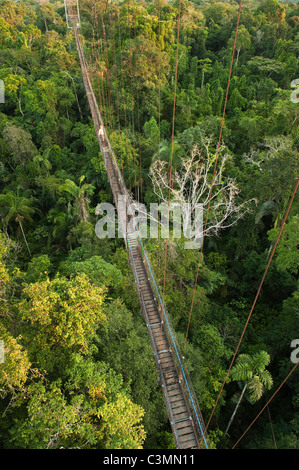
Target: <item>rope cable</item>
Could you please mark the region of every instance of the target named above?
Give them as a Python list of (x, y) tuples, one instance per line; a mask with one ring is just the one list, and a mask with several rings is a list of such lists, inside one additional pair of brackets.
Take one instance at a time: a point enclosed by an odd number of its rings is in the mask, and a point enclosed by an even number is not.
[[(99, 92), (100, 104), (102, 104), (103, 114), (105, 126), (106, 128), (107, 126), (106, 109), (104, 95), (104, 90), (103, 81), (100, 73), (99, 82)], [(98, 13), (96, 13), (96, 29), (97, 33), (98, 53), (98, 58), (97, 62), (100, 66), (101, 58), (101, 48), (99, 34), (99, 32)]]
[(299, 178), (296, 184), (292, 195), (285, 215), (280, 229), (276, 240), (274, 245), (266, 267), (264, 272), (252, 306), (244, 327), (236, 349), (224, 380), (217, 398), (211, 414), (207, 424), (205, 432), (207, 431), (209, 425), (223, 390), (225, 384), (229, 375), (231, 369), (234, 362), (242, 341), (249, 322), (261, 291), (261, 289), (268, 271), (281, 235), (285, 224), (295, 196), (298, 189), (299, 183)]
[[(104, 42), (104, 50), (106, 65), (106, 84), (109, 109), (110, 118), (111, 122), (110, 127), (111, 131), (115, 130), (115, 126), (113, 108), (112, 104), (111, 91), (110, 75), (109, 68), (108, 46), (107, 44), (106, 31), (104, 20), (104, 14), (102, 14), (102, 27)], [(109, 9), (108, 11), (108, 19), (109, 17)], [(108, 1), (107, 4), (108, 6)]]
[[(120, 16), (119, 1), (118, 3), (118, 7), (117, 11), (118, 19), (118, 35), (120, 51), (121, 74), (122, 86), (123, 97), (124, 107), (124, 116), (125, 130), (127, 127), (127, 119), (126, 100), (126, 96), (124, 82), (123, 58), (122, 49), (122, 42), (120, 26)], [(125, 138), (127, 153), (127, 163), (129, 179), (129, 186), (131, 192), (131, 173), (130, 169), (129, 152), (129, 145), (128, 138), (125, 134)]]
[[(167, 219), (168, 229), (169, 231), (169, 223), (170, 201), (171, 184), (172, 176), (172, 163), (173, 157), (174, 135), (175, 122), (176, 102), (177, 85), (178, 67), (179, 43), (180, 28), (181, 6), (181, 0), (179, 0), (178, 12), (177, 33), (176, 57), (175, 68), (174, 98), (173, 103), (172, 127), (171, 150), (169, 168), (169, 181), (168, 204), (168, 215)], [(167, 258), (168, 244), (168, 233), (167, 236), (165, 246), (164, 269), (163, 285), (162, 296), (162, 304), (164, 308), (165, 287), (166, 283)], [(160, 342), (162, 338), (162, 324), (161, 325), (161, 337)], [(162, 322), (163, 324), (163, 308), (162, 310)]]
[(225, 100), (222, 118), (219, 137), (216, 154), (213, 173), (211, 185), (210, 187), (206, 218), (203, 233), (201, 247), (197, 269), (195, 281), (193, 291), (191, 305), (189, 315), (188, 322), (183, 350), (185, 351), (190, 325), (193, 309), (198, 279), (201, 262), (206, 231), (207, 226), (210, 207), (212, 192), (214, 184), (219, 153), (226, 111), (231, 78), (234, 59), (235, 51), (240, 19), (242, 4), (242, 0), (240, 0), (237, 22), (235, 35), (232, 54), (228, 80)]
[[(160, 147), (161, 143), (161, 22), (161, 0), (158, 0), (158, 42), (159, 46), (158, 59), (158, 83), (159, 81), (158, 88), (158, 169), (159, 167), (158, 174), (158, 203), (160, 207), (161, 197), (160, 193), (161, 185), (160, 179), (161, 165), (161, 151)], [(161, 234), (160, 223), (159, 225), (160, 220), (159, 211), (158, 212), (158, 246), (159, 244), (158, 253), (158, 278), (160, 283), (161, 271), (161, 265), (160, 267), (161, 259)]]
[[(139, 170), (140, 174), (139, 177), (138, 186), (140, 190), (140, 196), (142, 196), (143, 190), (142, 168), (142, 160), (141, 151), (140, 138), (141, 134), (140, 115), (140, 110), (139, 97), (138, 84), (137, 73), (135, 73), (135, 78), (136, 90), (137, 113), (138, 133), (138, 138), (139, 158)], [(136, 44), (136, 17), (134, 14), (134, 20), (135, 18), (134, 25), (134, 34), (135, 46)], [(135, 63), (135, 72), (137, 67), (136, 62)]]
[[(118, 126), (119, 139), (120, 153), (121, 167), (122, 171), (121, 171), (123, 178), (124, 176), (124, 166), (123, 162), (122, 145), (122, 140), (120, 123), (120, 119), (119, 98), (118, 77), (118, 70), (116, 62), (116, 56), (115, 35), (115, 21), (113, 21), (112, 33), (113, 39), (113, 54), (114, 60), (115, 74), (116, 80), (115, 78), (116, 99), (117, 116)], [(109, 15), (111, 21), (110, 10), (109, 6), (108, 5), (109, 11)], [(110, 24), (111, 26), (111, 22), (110, 20)]]
[(133, 140), (133, 153), (134, 175), (134, 183), (135, 195), (135, 199), (137, 199), (136, 190), (137, 190), (136, 185), (136, 171), (135, 150), (135, 135), (134, 114), (134, 107), (133, 86), (133, 73), (132, 56), (131, 35), (131, 31), (130, 10), (129, 12), (130, 6), (130, 0), (127, 0), (127, 17), (129, 36), (129, 56), (130, 78), (131, 100), (131, 108), (132, 118), (131, 120), (133, 137), (132, 142)]

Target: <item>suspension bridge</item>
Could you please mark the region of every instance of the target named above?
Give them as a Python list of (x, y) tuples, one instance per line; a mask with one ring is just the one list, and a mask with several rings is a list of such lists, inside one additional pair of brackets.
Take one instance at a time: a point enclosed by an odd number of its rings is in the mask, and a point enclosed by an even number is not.
[[(88, 72), (88, 68), (84, 53), (80, 31), (81, 24), (78, 0), (64, 0), (67, 28), (73, 30), (85, 88), (97, 138), (107, 173), (118, 215), (118, 220), (121, 227), (131, 267), (134, 277), (141, 310), (146, 324), (153, 351), (155, 361), (169, 419), (175, 443), (177, 449), (207, 449), (211, 448), (207, 435), (207, 430), (238, 352), (246, 330), (258, 299), (265, 279), (282, 233), (293, 202), (299, 187), (299, 178), (297, 181), (266, 266), (238, 343), (207, 424), (205, 425), (190, 378), (188, 374), (164, 300), (165, 277), (167, 254), (167, 244), (165, 255), (163, 296), (161, 293), (139, 232), (138, 225), (134, 218), (135, 211), (133, 199), (127, 189), (109, 140), (102, 116), (98, 106)], [(242, 5), (242, 0), (239, 3), (236, 29), (221, 125), (207, 212), (194, 288), (185, 341), (186, 345), (202, 253), (211, 197), (223, 128), (235, 52)], [(237, 445), (266, 408), (297, 367), (298, 361), (233, 447)], [(177, 46), (176, 69), (173, 114), (173, 130), (174, 126), (178, 55), (181, 0), (179, 0), (177, 34)], [(122, 204), (118, 205), (118, 200), (125, 201), (125, 209)], [(171, 177), (172, 155), (170, 161), (170, 179)], [(103, 24), (103, 36), (105, 42), (105, 29)]]
[[(73, 29), (78, 54), (86, 93), (93, 121), (94, 127), (112, 191), (118, 214), (118, 220), (122, 230), (130, 264), (134, 277), (141, 310), (146, 324), (150, 340), (167, 411), (175, 443), (177, 449), (206, 449), (210, 448), (201, 411), (177, 341), (163, 298), (157, 283), (146, 251), (134, 219), (133, 201), (127, 189), (121, 173), (102, 118), (88, 73), (88, 69), (83, 49), (80, 33), (80, 20), (78, 0), (65, 0), (65, 9), (68, 28)], [(125, 209), (118, 204), (120, 195), (125, 201)]]

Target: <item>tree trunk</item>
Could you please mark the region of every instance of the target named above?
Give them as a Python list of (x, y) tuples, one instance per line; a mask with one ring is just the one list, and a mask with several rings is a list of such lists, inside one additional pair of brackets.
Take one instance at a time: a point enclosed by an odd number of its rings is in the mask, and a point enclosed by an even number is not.
[(19, 109), (22, 116), (24, 116), (24, 114), (22, 110), (21, 103), (21, 98), (17, 98), (19, 106)]
[(243, 389), (241, 394), (234, 411), (231, 417), (227, 427), (225, 431), (225, 434), (229, 432), (228, 431), (231, 425), (237, 411), (242, 400), (247, 387), (247, 384), (246, 384)]
[(80, 119), (83, 120), (83, 117), (81, 109), (79, 102), (78, 96), (77, 94), (76, 87), (74, 83), (74, 80), (73, 82), (75, 94), (75, 96), (79, 112), (80, 115)]
[(87, 221), (88, 217), (86, 206), (86, 202), (84, 198), (81, 198), (79, 202), (81, 220), (86, 221)]
[(28, 251), (30, 256), (32, 257), (32, 255), (27, 241), (22, 225), (21, 221), (18, 219), (19, 224), (23, 235), (23, 237), (25, 241)]

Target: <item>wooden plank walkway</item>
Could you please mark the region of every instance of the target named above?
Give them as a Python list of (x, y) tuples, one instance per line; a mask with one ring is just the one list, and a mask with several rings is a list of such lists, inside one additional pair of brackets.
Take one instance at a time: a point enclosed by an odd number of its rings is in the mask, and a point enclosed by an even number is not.
[(182, 449), (195, 448), (199, 447), (196, 433), (191, 416), (181, 385), (180, 376), (174, 361), (172, 352), (165, 329), (165, 324), (159, 311), (155, 297), (151, 287), (142, 257), (140, 248), (137, 241), (134, 233), (128, 233), (128, 240), (132, 257), (132, 268), (138, 288), (138, 292), (141, 308), (144, 316), (151, 340), (156, 361), (161, 378), (161, 383), (173, 433), (177, 447)]
[[(127, 250), (129, 254), (130, 264), (134, 276), (141, 309), (146, 323), (154, 354), (170, 422), (177, 449), (195, 449), (205, 447), (199, 444), (203, 439), (195, 425), (185, 391), (182, 385), (182, 372), (178, 370), (174, 358), (174, 354), (166, 331), (164, 319), (153, 291), (141, 250), (136, 231), (128, 224), (129, 216), (122, 213), (118, 210), (118, 216), (123, 226)], [(115, 203), (118, 209), (118, 196), (126, 196), (126, 190), (120, 176), (118, 168), (113, 160), (106, 132), (104, 142), (99, 135), (99, 129), (103, 124), (88, 75), (82, 46), (76, 26), (77, 22), (75, 18), (73, 23), (76, 43), (86, 92), (90, 107), (96, 133), (104, 160)]]

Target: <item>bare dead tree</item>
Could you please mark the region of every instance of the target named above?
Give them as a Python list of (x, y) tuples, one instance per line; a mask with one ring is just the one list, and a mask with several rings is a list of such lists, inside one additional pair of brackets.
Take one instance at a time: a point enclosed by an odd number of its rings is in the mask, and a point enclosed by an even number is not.
[(210, 139), (205, 139), (202, 143), (201, 148), (194, 147), (189, 157), (182, 158), (180, 169), (176, 170), (169, 182), (169, 166), (167, 162), (163, 161), (156, 161), (152, 166), (149, 173), (153, 186), (153, 191), (160, 199), (161, 203), (168, 204), (170, 195), (171, 204), (179, 205), (186, 208), (189, 213), (184, 214), (184, 223), (188, 223), (193, 216), (197, 205), (201, 204), (203, 209), (203, 220), (205, 224), (209, 198), (211, 198), (208, 219), (206, 229), (205, 236), (219, 235), (220, 231), (233, 225), (247, 213), (251, 210), (252, 204), (255, 200), (254, 198), (244, 202), (238, 202), (240, 191), (236, 184), (235, 179), (230, 177), (225, 174), (225, 169), (229, 156), (225, 150), (224, 146), (220, 147), (218, 165), (215, 172), (212, 191), (210, 196), (215, 159), (215, 154), (210, 151)]

